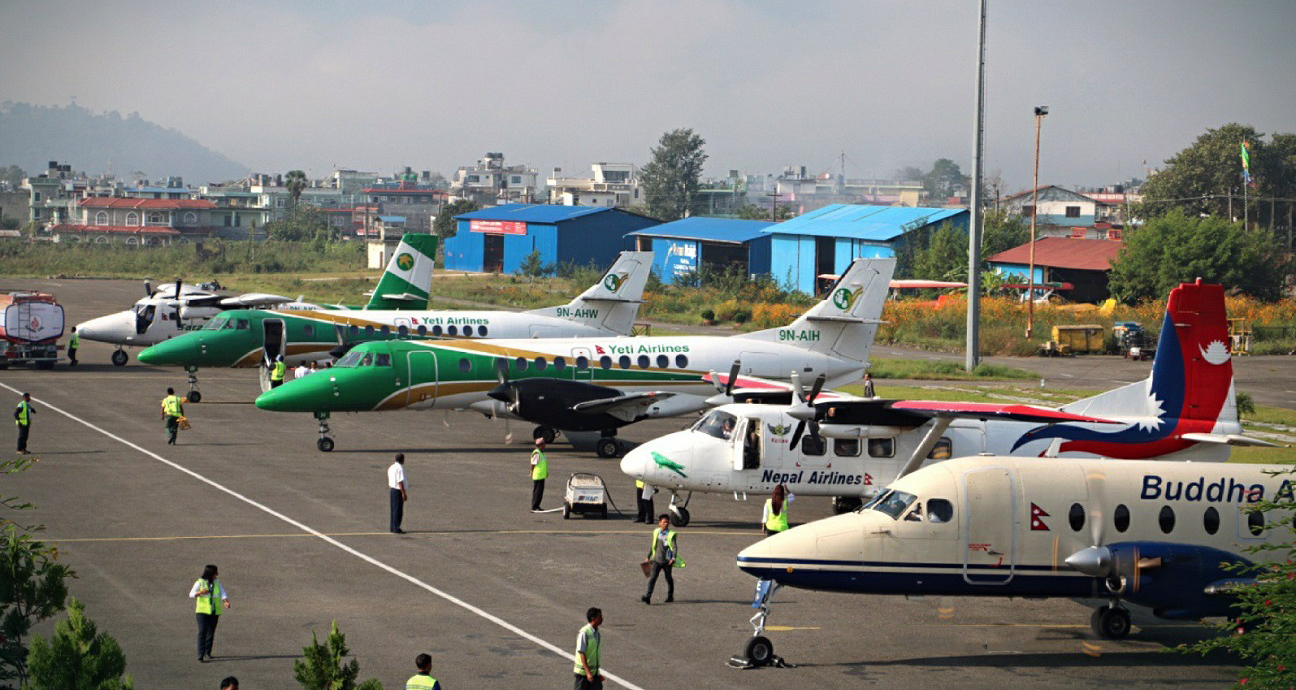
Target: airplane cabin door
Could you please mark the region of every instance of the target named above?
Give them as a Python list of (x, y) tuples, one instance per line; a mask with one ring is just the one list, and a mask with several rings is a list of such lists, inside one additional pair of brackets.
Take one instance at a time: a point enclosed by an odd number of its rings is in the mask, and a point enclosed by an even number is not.
[(269, 367), (279, 355), (284, 355), (286, 360), (285, 328), (283, 319), (263, 319), (263, 344), (264, 360)]
[(1017, 512), (1017, 499), (1012, 475), (1006, 469), (990, 467), (971, 471), (964, 475), (964, 580), (970, 584), (1000, 585), (1009, 583), (1014, 576), (1015, 556), (1015, 524)]
[(406, 392), (406, 405), (421, 403), (420, 409), (430, 409), (435, 406), (439, 380), (436, 354), (429, 351), (411, 351), (407, 353), (408, 377)]
[(593, 367), (598, 365), (596, 361), (592, 359), (591, 351), (584, 347), (572, 348), (571, 355), (571, 365), (573, 368), (573, 380), (578, 381), (593, 382)]

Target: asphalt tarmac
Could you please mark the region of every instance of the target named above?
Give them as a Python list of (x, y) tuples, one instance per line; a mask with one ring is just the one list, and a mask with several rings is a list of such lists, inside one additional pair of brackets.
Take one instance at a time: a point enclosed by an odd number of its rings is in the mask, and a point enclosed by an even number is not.
[[(680, 549), (689, 566), (677, 572), (676, 602), (663, 605), (664, 582), (650, 607), (638, 601), (646, 584), (638, 566), (647, 551), (651, 527), (633, 523), (633, 485), (612, 462), (558, 443), (551, 447), (545, 507), (558, 507), (568, 473), (593, 472), (603, 476), (624, 516), (564, 520), (558, 513), (529, 513), (528, 445), (504, 443), (506, 433), (529, 439), (530, 425), (492, 421), (471, 413), (402, 412), (334, 417), (337, 451), (317, 452), (315, 422), (307, 416), (259, 412), (249, 403), (259, 390), (252, 370), (203, 370), (199, 375), (205, 402), (185, 406), (194, 428), (167, 446), (158, 407), (167, 386), (186, 389), (182, 370), (107, 363), (112, 347), (83, 341), (79, 368), (0, 371), (0, 399), (31, 391), (37, 411), (29, 446), (41, 460), (26, 472), (6, 477), (2, 492), (36, 504), (20, 521), (39, 524), (78, 577), (69, 585), (99, 627), (119, 639), (139, 688), (215, 688), (222, 677), (236, 674), (245, 688), (294, 688), (292, 667), (305, 645), (336, 621), (365, 677), (397, 689), (412, 674), (415, 654), (429, 652), (445, 689), (570, 687), (574, 638), (590, 605), (604, 609), (604, 667), (610, 688), (755, 688), (777, 683), (811, 687), (1087, 687), (1154, 684), (1187, 687), (1226, 686), (1237, 674), (1227, 659), (1178, 656), (1163, 650), (1205, 635), (1201, 626), (1136, 616), (1135, 634), (1120, 642), (1098, 641), (1088, 628), (1089, 609), (1075, 602), (945, 598), (916, 600), (784, 590), (775, 599), (768, 635), (793, 668), (742, 671), (724, 665), (750, 635), (752, 579), (734, 568), (734, 554), (759, 538), (760, 497), (696, 496), (690, 505), (694, 522), (681, 530)], [(67, 308), (70, 324), (125, 307), (143, 292), (137, 282), (65, 280), (0, 285), (51, 290)], [(196, 662), (194, 605), (186, 594), (206, 563), (218, 564), (233, 603), (217, 630), (214, 661)], [(403, 536), (387, 533), (386, 469), (396, 451), (406, 453), (410, 491)], [(685, 425), (691, 420), (664, 420), (628, 427), (622, 437), (641, 442)], [(805, 498), (792, 505), (793, 524), (828, 516), (828, 500)], [(1290, 377), (1274, 386), (1296, 388)]]

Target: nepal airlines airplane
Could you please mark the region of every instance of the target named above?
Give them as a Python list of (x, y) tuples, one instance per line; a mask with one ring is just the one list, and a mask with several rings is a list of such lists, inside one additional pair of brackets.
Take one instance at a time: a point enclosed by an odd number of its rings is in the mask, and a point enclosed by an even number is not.
[(823, 301), (788, 326), (733, 336), (604, 337), (525, 340), (385, 341), (359, 345), (328, 371), (292, 381), (261, 395), (255, 404), (264, 410), (314, 413), (321, 422), (319, 449), (333, 448), (325, 421), (330, 413), (402, 409), (468, 409), (540, 423), (536, 435), (552, 437), (554, 430), (602, 432), (596, 450), (607, 458), (620, 450), (614, 435), (617, 427), (652, 417), (679, 415), (702, 410), (713, 390), (703, 376), (738, 359), (747, 375), (785, 378), (791, 370), (810, 376), (821, 374), (835, 386), (858, 380), (864, 374), (895, 259), (856, 259)]
[(1251, 547), (1289, 542), (1288, 529), (1265, 529), (1287, 514), (1251, 511), (1259, 501), (1292, 501), (1294, 484), (1292, 466), (1060, 458), (1046, 462), (1024, 457), (981, 456), (956, 459), (926, 467), (892, 483), (859, 510), (802, 525), (762, 540), (738, 553), (737, 567), (758, 579), (754, 637), (747, 643), (746, 658), (753, 664), (769, 663), (773, 647), (763, 633), (771, 596), (782, 585), (811, 590), (874, 594), (1097, 598), (1108, 600), (1091, 615), (1092, 629), (1103, 638), (1118, 639), (1130, 633), (1130, 615), (1123, 602), (1148, 607), (1158, 618), (1185, 619), (1229, 615), (1233, 589), (1253, 583), (1258, 571), (1229, 571), (1229, 564), (1252, 565), (1287, 558), (1288, 548), (1253, 551)]
[[(116, 366), (126, 365), (128, 357), (123, 347), (144, 347), (156, 345), (203, 327), (212, 318), (229, 310), (277, 305), (286, 308), (344, 310), (350, 307), (312, 305), (281, 296), (259, 293), (229, 296), (185, 286), (178, 280), (173, 288), (164, 286), (140, 300), (130, 309), (96, 318), (78, 325), (77, 332), (85, 339), (117, 345), (111, 359)], [(437, 241), (435, 236), (423, 234), (407, 234), (392, 257), (366, 309), (426, 308)]]
[[(833, 496), (837, 513), (852, 509), (880, 487), (928, 462), (981, 453), (1046, 457), (1162, 458), (1170, 460), (1227, 461), (1231, 445), (1275, 445), (1243, 436), (1236, 410), (1223, 290), (1220, 286), (1185, 282), (1171, 291), (1159, 345), (1149, 379), (1053, 409), (1028, 405), (865, 399), (812, 390), (808, 397), (795, 385), (800, 404), (729, 404), (711, 411), (690, 429), (660, 437), (631, 450), (620, 463), (625, 474), (672, 493), (671, 512), (679, 524), (687, 524), (687, 510), (676, 505), (680, 492), (755, 493), (767, 495), (780, 483), (796, 494)], [(740, 379), (730, 398), (739, 400), (791, 398), (788, 385), (772, 382)]]
[[(497, 310), (459, 311), (390, 310), (336, 311), (307, 308), (235, 311), (219, 316), (202, 329), (147, 349), (138, 356), (143, 364), (180, 365), (192, 371), (199, 367), (262, 367), (264, 371), (281, 354), (288, 367), (301, 362), (339, 357), (356, 344), (377, 340), (432, 337), (471, 338), (498, 337), (531, 338), (629, 334), (652, 266), (652, 252), (623, 252), (600, 280), (567, 305), (517, 312)], [(268, 378), (263, 375), (263, 387), (268, 389)]]

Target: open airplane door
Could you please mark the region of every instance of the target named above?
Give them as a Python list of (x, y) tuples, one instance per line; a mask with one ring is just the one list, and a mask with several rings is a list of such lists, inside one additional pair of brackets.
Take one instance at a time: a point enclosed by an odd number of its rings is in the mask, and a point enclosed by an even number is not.
[(262, 393), (271, 389), (270, 372), (278, 356), (285, 354), (284, 323), (282, 319), (267, 319), (262, 320), (263, 338), (263, 355), (259, 369), (259, 379)]
[[(1010, 582), (1014, 574), (1015, 542), (1015, 517), (1017, 513), (1017, 500), (1012, 474), (1005, 468), (988, 467), (969, 472), (963, 476), (965, 513), (964, 538), (964, 580), (970, 584), (985, 585), (1001, 585)], [(1012, 496), (1010, 506), (1003, 505), (1004, 496)]]

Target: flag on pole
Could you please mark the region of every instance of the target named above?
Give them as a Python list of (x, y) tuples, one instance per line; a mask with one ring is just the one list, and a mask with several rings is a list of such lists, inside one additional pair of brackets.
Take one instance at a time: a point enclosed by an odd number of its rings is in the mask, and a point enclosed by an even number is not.
[(1250, 153), (1249, 150), (1250, 146), (1248, 140), (1242, 140), (1240, 147), (1240, 152), (1245, 181), (1249, 185), (1254, 186), (1249, 170)]

